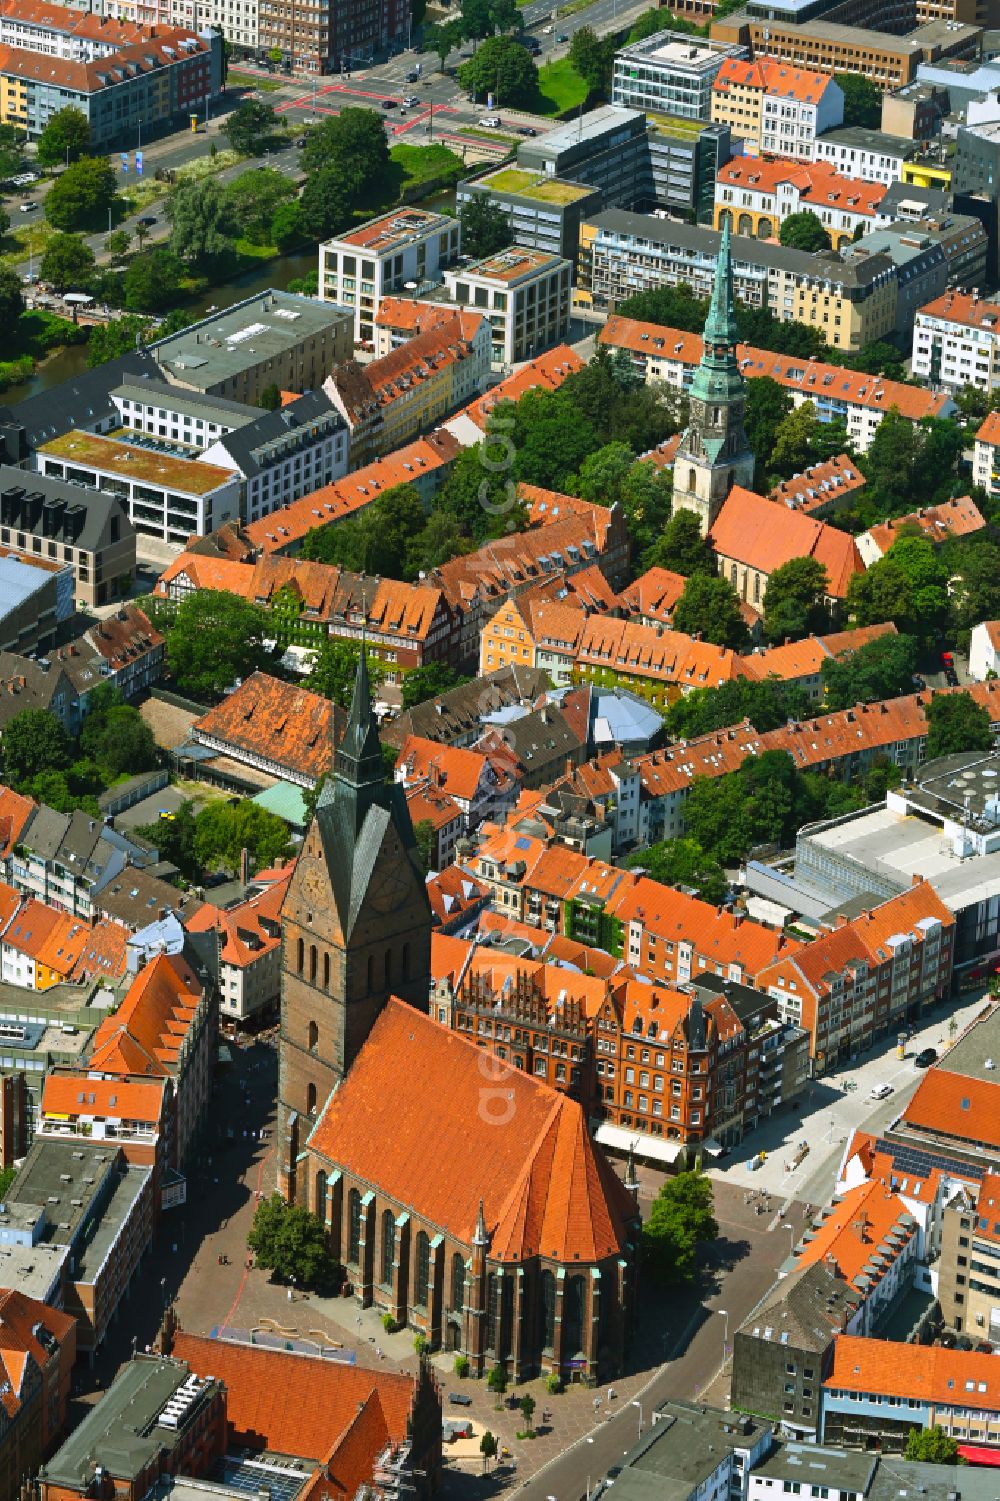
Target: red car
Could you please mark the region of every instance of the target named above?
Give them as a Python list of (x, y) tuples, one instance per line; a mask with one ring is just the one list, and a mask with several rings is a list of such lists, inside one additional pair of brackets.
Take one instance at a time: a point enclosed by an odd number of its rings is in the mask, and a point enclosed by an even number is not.
[(953, 654), (948, 651), (943, 651), (941, 654), (941, 661), (946, 666), (953, 666)]

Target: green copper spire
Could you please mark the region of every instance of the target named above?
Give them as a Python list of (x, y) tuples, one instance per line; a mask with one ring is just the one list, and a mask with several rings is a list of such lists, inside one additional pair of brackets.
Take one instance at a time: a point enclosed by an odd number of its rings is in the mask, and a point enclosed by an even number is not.
[(729, 221), (727, 216), (723, 224), (715, 277), (709, 310), (704, 330), (704, 345), (735, 345), (738, 339), (738, 332), (734, 303)]
[(356, 787), (384, 782), (384, 767), (377, 727), (372, 709), (367, 663), (366, 634), (363, 624), (353, 695), (344, 736), (335, 756), (335, 774), (337, 778)]

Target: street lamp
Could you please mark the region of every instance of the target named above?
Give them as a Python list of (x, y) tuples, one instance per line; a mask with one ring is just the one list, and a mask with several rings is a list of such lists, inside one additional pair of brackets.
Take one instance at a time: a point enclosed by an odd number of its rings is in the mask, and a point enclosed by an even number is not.
[(633, 1399), (631, 1405), (638, 1410), (638, 1435), (641, 1439), (643, 1422), (642, 1407), (641, 1402), (637, 1399)]
[[(591, 1479), (590, 1474), (588, 1471), (586, 1487), (586, 1501), (590, 1501), (591, 1489)], [(587, 1444), (593, 1445), (595, 1439), (591, 1436), (587, 1436)]]
[(725, 1321), (724, 1330), (724, 1361), (728, 1351), (728, 1310), (719, 1308), (716, 1311), (719, 1315), (723, 1316)]

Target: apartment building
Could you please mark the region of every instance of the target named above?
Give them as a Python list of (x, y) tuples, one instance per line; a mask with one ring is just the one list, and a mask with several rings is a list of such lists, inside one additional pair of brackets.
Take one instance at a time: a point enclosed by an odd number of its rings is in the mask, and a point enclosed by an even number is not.
[(284, 68), (300, 70), (313, 75), (346, 70), (372, 62), (376, 54), (397, 45), (401, 50), (410, 40), (411, 18), (410, 0), (389, 0), (383, 5), (370, 4), (328, 8), (324, 6), (286, 3), (281, 0), (258, 0), (258, 47), (264, 51), (281, 50)]
[(169, 21), (172, 26), (195, 26), (219, 32), (235, 51), (236, 57), (245, 56), (256, 60), (259, 48), (259, 26), (260, 0), (138, 0), (141, 8), (164, 8), (169, 4)]
[[(414, 207), (402, 207), (320, 244), (318, 282), (320, 299), (348, 310), (353, 319), (353, 341), (365, 345), (374, 341), (375, 316), (383, 297), (401, 292), (408, 281), (421, 284), (438, 282), (444, 269), (454, 264), (460, 251), (460, 226), (457, 220), (447, 215)], [(346, 353), (330, 363), (342, 363)]]
[(711, 117), (712, 87), (720, 69), (728, 58), (744, 58), (748, 54), (741, 43), (721, 42), (665, 30), (619, 51), (615, 54), (612, 81), (612, 105), (653, 114), (708, 121)]
[(992, 496), (1000, 492), (1000, 413), (990, 412), (976, 432), (973, 466), (973, 478), (975, 486), (983, 489)]
[(914, 376), (937, 388), (959, 389), (967, 385), (990, 393), (1000, 382), (1000, 361), (997, 354), (1000, 331), (1000, 304), (980, 297), (978, 292), (966, 293), (951, 291), (918, 311), (914, 324), (912, 348), (912, 368)]
[(346, 473), (348, 456), (347, 428), (322, 391), (309, 391), (273, 411), (173, 386), (165, 381), (126, 382), (111, 392), (111, 399), (121, 416), (120, 440), (141, 446), (147, 438), (185, 458), (197, 457), (208, 463), (240, 473), (240, 517), (251, 522), (315, 489), (339, 479)]
[(489, 375), (491, 343), (489, 322), (479, 313), (456, 311), (448, 322), (422, 330), (382, 357), (364, 365), (354, 360), (335, 367), (323, 384), (323, 393), (343, 419), (349, 432), (351, 465), (355, 468), (383, 454), (393, 452), (477, 395)]
[[(738, 344), (737, 356), (743, 376), (747, 379), (765, 375), (781, 384), (790, 394), (796, 407), (810, 401), (821, 421), (842, 420), (848, 428), (854, 450), (865, 453), (886, 411), (893, 409), (915, 423), (926, 417), (947, 417), (956, 410), (953, 400), (945, 393), (846, 370), (814, 360), (805, 361)], [(602, 347), (627, 349), (648, 379), (661, 380), (683, 390), (689, 387), (702, 355), (701, 337), (658, 325), (645, 325), (613, 315), (597, 338)]]
[(826, 162), (839, 174), (852, 178), (888, 185), (902, 179), (903, 165), (918, 153), (918, 144), (912, 138), (887, 134), (883, 131), (859, 126), (838, 125), (816, 136), (813, 145), (812, 160)]
[(0, 1291), (0, 1326), (4, 1336), (3, 1376), (7, 1387), (0, 1425), (0, 1498), (4, 1501), (17, 1501), (20, 1490), (40, 1468), (65, 1425), (72, 1386), (77, 1343), (75, 1320), (69, 1315), (17, 1290)]
[(279, 1005), (281, 944), (281, 909), (294, 867), (291, 863), (266, 885), (254, 884), (244, 899), (222, 909), (206, 902), (186, 921), (186, 930), (191, 933), (216, 932), (219, 940), (219, 1020), (241, 1026), (257, 1022)]
[(182, 545), (191, 534), (206, 535), (227, 521), (239, 521), (241, 480), (237, 470), (199, 460), (180, 457), (175, 453), (76, 429), (41, 446), (34, 456), (39, 474), (115, 495), (121, 500), (137, 533)]
[(152, 1239), (153, 1212), (150, 1168), (131, 1166), (116, 1144), (90, 1142), (83, 1151), (74, 1141), (40, 1137), (35, 1140), (5, 1198), (2, 1220), (6, 1243), (23, 1247), (63, 1247), (68, 1253), (63, 1309), (77, 1321), (77, 1348), (89, 1354), (102, 1346), (116, 1311), (129, 1290)]
[(11, 0), (0, 19), (0, 46), (21, 48), (51, 57), (88, 62), (109, 56), (122, 47), (151, 40), (152, 32), (143, 24), (110, 16), (96, 11), (87, 11), (54, 3), (39, 5), (32, 0)]
[(876, 525), (857, 537), (857, 546), (866, 567), (871, 567), (884, 556), (902, 535), (919, 535), (936, 546), (944, 543), (949, 537), (968, 536), (986, 527), (986, 520), (970, 496), (949, 499), (938, 506), (928, 507)]
[(561, 254), (541, 248), (530, 248), (520, 241), (515, 246), (457, 270), (444, 271), (444, 282), (454, 303), (482, 315), (489, 327), (491, 369), (509, 372), (515, 364), (530, 360), (552, 345), (560, 344), (569, 334), (572, 290), (572, 263)]
[(470, 834), (484, 822), (502, 822), (517, 796), (518, 785), (501, 758), (487, 754), (478, 749), (441, 746), (438, 742), (409, 735), (401, 747), (394, 771), (394, 779), (408, 791), (415, 787), (445, 793), (462, 818), (462, 834)]
[(26, 131), (29, 139), (38, 139), (53, 114), (68, 106), (80, 110), (89, 123), (91, 146), (100, 151), (134, 142), (140, 123), (151, 135), (178, 125), (219, 95), (222, 85), (222, 36), (185, 29), (157, 29), (156, 34), (115, 48), (113, 53), (88, 61), (41, 54), (27, 47), (5, 46), (0, 49), (0, 121)]
[(135, 531), (123, 501), (116, 495), (7, 466), (0, 466), (0, 544), (15, 556), (70, 566), (73, 574), (73, 596), (82, 608), (105, 604), (130, 593), (135, 573), (136, 557)]
[[(753, 58), (765, 55), (794, 66), (830, 74), (853, 72), (870, 79), (884, 89), (897, 89), (915, 80), (921, 64), (943, 57), (965, 58), (979, 55), (981, 27), (946, 19), (931, 20), (906, 36), (820, 17), (810, 19), (786, 18), (770, 13), (758, 16), (743, 10), (711, 22), (711, 37), (718, 42), (747, 48)], [(895, 22), (892, 30), (906, 29)]]
[[(840, 252), (813, 254), (739, 234), (730, 238), (735, 297), (753, 306), (766, 307), (781, 321), (796, 321), (821, 330), (830, 345), (851, 350), (892, 334), (897, 325), (899, 272), (888, 254), (853, 245)], [(710, 228), (613, 210), (600, 215), (582, 230), (583, 268), (577, 298), (607, 308), (636, 293), (664, 286), (688, 285), (702, 298), (711, 295), (721, 234)]]
[(353, 346), (350, 310), (273, 288), (251, 296), (149, 346), (164, 378), (175, 387), (258, 406), (265, 391), (282, 390), (302, 393), (317, 390), (332, 367), (350, 357)]
[[(821, 1210), (818, 1222), (814, 1222), (794, 1250), (796, 1266), (806, 1267), (823, 1263), (836, 1268), (839, 1276), (862, 1296), (862, 1305), (857, 1334), (866, 1338), (900, 1298), (912, 1287), (917, 1269), (919, 1241), (916, 1221), (899, 1196), (880, 1181), (869, 1181), (845, 1192)], [(818, 1380), (815, 1392), (817, 1405), (820, 1399)]]
[(821, 1441), (851, 1448), (871, 1448), (876, 1442), (882, 1454), (904, 1454), (910, 1430), (940, 1429), (952, 1439), (995, 1446), (1000, 1439), (1000, 1379), (991, 1354), (941, 1347), (923, 1347), (915, 1360), (913, 1344), (840, 1335), (835, 1341), (832, 1368), (823, 1383)]
[(927, 881), (918, 881), (912, 888), (847, 922), (780, 961), (758, 978), (762, 987), (779, 1000), (779, 1016), (802, 1026), (809, 1035), (814, 1071), (820, 1073), (869, 1047), (876, 1036), (895, 1033), (949, 993), (954, 955), (955, 919)]
[(807, 161), (814, 160), (817, 137), (823, 132), (840, 125), (843, 120), (843, 93), (829, 75), (793, 68), (765, 57), (752, 61), (728, 58), (717, 74), (712, 87), (711, 110), (712, 120), (729, 126), (734, 137), (760, 154)]
[(99, 1079), (89, 1075), (85, 1068), (62, 1066), (48, 1074), (43, 1081), (34, 1139), (48, 1138), (109, 1143), (120, 1148), (128, 1164), (151, 1171), (154, 1226), (164, 1208), (184, 1200), (179, 1198), (175, 1160), (174, 1096), (171, 1081), (139, 1074), (126, 1078)]
[(834, 250), (851, 241), (856, 233), (874, 225), (877, 208), (886, 188), (881, 184), (842, 176), (825, 162), (813, 162), (790, 166), (786, 162), (736, 158), (721, 169), (717, 179), (714, 225), (718, 230), (728, 220), (732, 233), (766, 239), (776, 237), (785, 218), (808, 209), (815, 214), (828, 232)]

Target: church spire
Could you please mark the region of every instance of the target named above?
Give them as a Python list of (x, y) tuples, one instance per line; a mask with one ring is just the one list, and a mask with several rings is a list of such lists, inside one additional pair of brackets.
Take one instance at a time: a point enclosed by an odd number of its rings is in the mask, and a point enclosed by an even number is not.
[(729, 220), (727, 216), (723, 224), (712, 294), (704, 331), (704, 343), (707, 351), (709, 346), (734, 346), (738, 339), (738, 329), (736, 319), (731, 258)]
[(344, 736), (336, 752), (334, 769), (337, 779), (355, 787), (384, 782), (384, 767), (376, 720), (372, 710), (370, 687), (367, 665), (366, 634), (363, 622), (359, 655), (351, 704)]
[(473, 1245), (483, 1247), (488, 1246), (488, 1235), (485, 1222), (484, 1205), (482, 1198), (480, 1200), (477, 1222), (473, 1238)]

